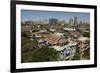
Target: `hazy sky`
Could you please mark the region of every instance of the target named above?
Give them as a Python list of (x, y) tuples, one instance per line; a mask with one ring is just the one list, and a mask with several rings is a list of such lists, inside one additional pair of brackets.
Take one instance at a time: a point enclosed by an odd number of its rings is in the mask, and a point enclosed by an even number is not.
[(70, 21), (69, 20), (69, 19), (74, 17), (77, 16), (79, 21), (88, 22), (89, 24), (90, 20), (90, 13), (86, 13), (72, 12), (67, 12), (53, 11), (46, 11), (32, 10), (21, 10), (21, 18), (22, 22), (30, 20), (28, 21), (30, 21), (34, 20), (32, 21), (37, 20), (44, 20), (52, 18), (56, 18), (60, 20)]

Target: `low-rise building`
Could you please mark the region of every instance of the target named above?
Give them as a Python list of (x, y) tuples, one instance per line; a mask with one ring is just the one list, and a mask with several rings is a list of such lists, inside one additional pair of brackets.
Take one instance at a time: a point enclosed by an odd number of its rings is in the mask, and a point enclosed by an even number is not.
[(75, 44), (77, 43), (69, 43), (69, 41), (63, 36), (64, 35), (60, 33), (57, 33), (49, 35), (49, 37), (45, 39), (46, 42), (52, 46), (49, 47), (56, 49), (54, 50), (58, 51), (59, 55), (61, 60), (70, 60), (75, 54), (77, 45)]
[(85, 59), (84, 58), (83, 56), (86, 50), (90, 50), (90, 44), (89, 43), (90, 39), (86, 37), (80, 37), (78, 40), (80, 41), (79, 45), (80, 57), (81, 59)]

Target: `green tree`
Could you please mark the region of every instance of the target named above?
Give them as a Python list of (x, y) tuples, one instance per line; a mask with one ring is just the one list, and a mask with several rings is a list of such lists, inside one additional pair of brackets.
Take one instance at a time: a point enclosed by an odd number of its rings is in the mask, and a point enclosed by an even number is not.
[(83, 35), (84, 37), (88, 37), (89, 39), (90, 35), (90, 32), (84, 32)]
[(31, 40), (27, 38), (23, 37), (22, 36), (21, 43), (21, 47), (22, 51), (26, 51), (34, 49), (33, 48), (33, 46), (38, 46), (38, 41), (36, 40)]
[(21, 37), (24, 37), (30, 39), (30, 37), (31, 33), (29, 32), (21, 32)]
[(35, 49), (32, 51), (25, 53), (24, 52), (22, 59), (23, 57), (22, 62), (42, 62), (53, 61), (57, 61), (59, 56), (58, 55), (57, 51), (53, 48), (49, 48), (48, 46), (42, 46), (44, 47)]
[(80, 60), (80, 54), (78, 53), (76, 53), (72, 59), (73, 60)]
[(48, 48), (48, 46), (43, 46), (43, 47), (34, 51), (32, 57), (32, 62), (39, 62), (50, 61), (54, 61), (58, 60), (58, 55), (55, 49), (51, 48)]

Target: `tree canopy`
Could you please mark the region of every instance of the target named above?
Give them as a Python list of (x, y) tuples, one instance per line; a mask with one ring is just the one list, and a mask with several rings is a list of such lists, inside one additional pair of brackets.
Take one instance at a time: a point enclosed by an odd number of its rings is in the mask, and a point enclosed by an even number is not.
[(38, 48), (31, 51), (29, 51), (25, 53), (22, 54), (22, 62), (40, 62), (53, 61), (57, 61), (58, 59), (58, 55), (55, 49), (51, 48), (48, 48), (48, 46), (43, 46), (42, 48)]

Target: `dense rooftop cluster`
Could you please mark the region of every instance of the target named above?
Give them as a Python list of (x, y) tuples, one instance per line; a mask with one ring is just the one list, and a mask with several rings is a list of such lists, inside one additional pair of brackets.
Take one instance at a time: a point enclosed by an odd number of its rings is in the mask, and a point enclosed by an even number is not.
[[(26, 51), (34, 49), (40, 49), (44, 46), (47, 46), (49, 48), (55, 49), (58, 55), (58, 59), (55, 59), (59, 61), (64, 60), (62, 61), (67, 60), (85, 60), (83, 59), (87, 60), (90, 59), (90, 35), (89, 24), (86, 23), (82, 24), (73, 23), (73, 25), (67, 24), (63, 22), (57, 23), (56, 19), (55, 22), (51, 20), (50, 19), (51, 23), (40, 23), (26, 22), (22, 23), (21, 27), (22, 39), (27, 36), (24, 35), (27, 34), (28, 40), (35, 41), (35, 44), (37, 41), (37, 44), (34, 45), (34, 43), (32, 44), (32, 48), (23, 48), (24, 43), (22, 46), (22, 49), (28, 50)], [(57, 24), (52, 24), (52, 22), (55, 23)], [(23, 40), (22, 43), (24, 42)], [(23, 55), (23, 50), (22, 53)]]

